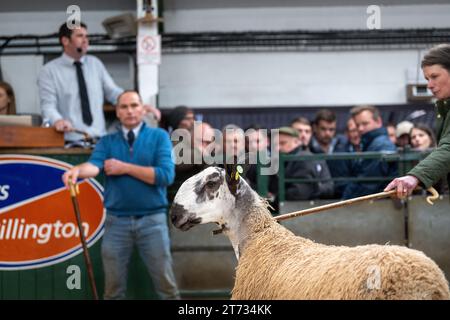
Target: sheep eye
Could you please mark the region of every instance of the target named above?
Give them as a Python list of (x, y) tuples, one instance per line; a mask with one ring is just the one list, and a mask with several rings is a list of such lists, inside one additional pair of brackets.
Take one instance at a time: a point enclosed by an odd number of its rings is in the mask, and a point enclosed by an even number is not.
[(212, 188), (215, 187), (216, 183), (217, 182), (212, 181), (208, 181), (206, 184), (207, 189), (208, 188)]

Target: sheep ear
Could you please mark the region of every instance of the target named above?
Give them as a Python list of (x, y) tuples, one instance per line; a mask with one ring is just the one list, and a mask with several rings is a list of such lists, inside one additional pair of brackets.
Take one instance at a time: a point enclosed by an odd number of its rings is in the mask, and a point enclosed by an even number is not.
[(247, 153), (245, 156), (240, 157), (234, 156), (225, 163), (226, 179), (229, 188), (232, 194), (235, 195), (237, 190), (237, 186), (242, 176), (244, 178), (249, 166), (249, 158)]
[(231, 194), (236, 195), (237, 190), (237, 186), (239, 183), (240, 175), (239, 171), (242, 171), (242, 167), (240, 170), (239, 168), (241, 167), (237, 164), (237, 160), (236, 157), (232, 157), (234, 158), (228, 159), (224, 165), (226, 174), (226, 181)]
[(238, 180), (240, 176), (238, 176), (237, 177), (236, 172), (238, 172), (237, 165), (238, 167), (237, 163), (229, 161), (228, 162), (224, 164), (224, 166), (228, 180), (227, 178), (227, 182), (229, 179), (231, 183), (231, 180)]

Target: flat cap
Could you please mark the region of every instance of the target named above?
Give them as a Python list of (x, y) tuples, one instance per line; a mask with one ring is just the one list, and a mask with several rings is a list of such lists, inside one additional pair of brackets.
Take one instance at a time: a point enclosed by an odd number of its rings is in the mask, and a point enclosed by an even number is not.
[(291, 127), (285, 126), (278, 129), (279, 130), (279, 134), (285, 134), (294, 137), (298, 138), (299, 136), (299, 132), (295, 129)]

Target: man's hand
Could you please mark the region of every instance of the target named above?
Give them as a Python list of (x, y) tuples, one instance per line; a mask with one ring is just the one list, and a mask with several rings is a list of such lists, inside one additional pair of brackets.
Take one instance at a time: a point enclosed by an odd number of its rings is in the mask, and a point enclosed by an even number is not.
[(73, 130), (73, 127), (70, 121), (62, 119), (57, 121), (54, 124), (55, 129), (60, 132), (69, 132)]
[(63, 182), (66, 187), (68, 188), (69, 186), (69, 179), (75, 185), (78, 178), (80, 170), (79, 167), (74, 167), (64, 173), (62, 177)]
[(104, 162), (104, 170), (107, 176), (108, 175), (123, 175), (128, 173), (128, 164), (119, 160), (112, 158), (113, 159), (109, 159)]
[(159, 109), (145, 103), (144, 108), (147, 114), (148, 113), (152, 113), (155, 117), (158, 122), (160, 121), (161, 117), (161, 113)]
[(403, 199), (410, 195), (417, 186), (419, 182), (417, 178), (413, 176), (408, 175), (398, 178), (397, 178), (390, 182), (384, 190), (385, 192), (394, 189), (398, 190), (397, 191), (397, 196), (398, 198)]

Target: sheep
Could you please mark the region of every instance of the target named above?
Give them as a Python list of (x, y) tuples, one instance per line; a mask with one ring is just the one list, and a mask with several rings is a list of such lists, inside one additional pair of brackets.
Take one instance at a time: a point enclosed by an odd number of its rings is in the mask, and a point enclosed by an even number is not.
[(404, 247), (391, 245), (367, 245), (352, 247), (323, 245), (295, 235), (273, 219), (267, 207), (267, 202), (251, 189), (247, 183), (236, 172), (236, 168), (228, 169), (209, 167), (182, 183), (176, 195), (170, 211), (170, 217), (174, 226), (185, 231), (196, 225), (213, 222), (219, 224), (223, 232), (229, 237), (238, 261), (232, 299), (392, 299), (450, 299), (448, 283), (443, 273), (436, 264), (422, 252)]

